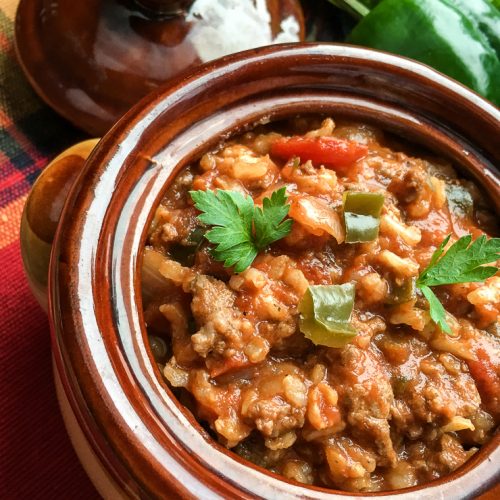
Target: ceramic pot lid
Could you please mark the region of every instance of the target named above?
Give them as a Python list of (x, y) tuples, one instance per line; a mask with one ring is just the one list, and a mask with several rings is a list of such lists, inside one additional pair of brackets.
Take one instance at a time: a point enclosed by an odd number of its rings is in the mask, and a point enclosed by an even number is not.
[(40, 0), (21, 0), (17, 11), (15, 37), (19, 61), (35, 90), (46, 103), (74, 124), (94, 136), (102, 135), (132, 106), (153, 89), (188, 67), (235, 52), (264, 45), (302, 40), (304, 35), (303, 18), (299, 0), (89, 0), (85, 2)]

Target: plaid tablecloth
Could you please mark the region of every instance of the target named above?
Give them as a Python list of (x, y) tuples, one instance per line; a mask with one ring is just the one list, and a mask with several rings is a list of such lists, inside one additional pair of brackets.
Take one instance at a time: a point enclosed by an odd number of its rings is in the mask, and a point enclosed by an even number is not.
[(48, 161), (63, 149), (82, 138), (82, 133), (77, 131), (43, 104), (34, 94), (16, 62), (13, 44), (14, 19), (17, 0), (0, 0), (0, 499), (90, 499), (99, 498), (79, 463), (66, 434), (58, 406), (52, 378), (49, 330), (46, 316), (32, 297), (22, 271), (19, 243), (19, 228), (22, 208), (31, 185)]

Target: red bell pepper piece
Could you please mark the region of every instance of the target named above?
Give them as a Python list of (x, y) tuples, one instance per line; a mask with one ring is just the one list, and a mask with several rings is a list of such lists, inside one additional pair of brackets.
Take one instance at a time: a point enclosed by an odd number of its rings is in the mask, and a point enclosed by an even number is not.
[(308, 138), (297, 136), (280, 139), (273, 143), (271, 150), (271, 155), (281, 159), (288, 160), (293, 157), (300, 157), (302, 162), (309, 160), (317, 166), (322, 165), (338, 171), (344, 170), (363, 157), (368, 153), (368, 148), (364, 145), (357, 142), (344, 140), (331, 137)]

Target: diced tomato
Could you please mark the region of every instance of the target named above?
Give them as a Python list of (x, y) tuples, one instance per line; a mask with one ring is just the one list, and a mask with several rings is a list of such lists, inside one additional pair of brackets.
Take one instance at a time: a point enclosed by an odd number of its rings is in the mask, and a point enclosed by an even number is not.
[(496, 416), (500, 416), (500, 378), (499, 367), (492, 359), (486, 349), (480, 348), (475, 351), (479, 361), (468, 360), (467, 362), (471, 374), (475, 381), (482, 399), (483, 403), (489, 412)]
[(365, 145), (352, 141), (343, 140), (331, 137), (307, 138), (297, 136), (277, 140), (271, 147), (271, 155), (281, 159), (288, 160), (293, 157), (300, 157), (302, 162), (309, 160), (314, 164), (318, 166), (323, 165), (337, 171), (343, 171), (360, 159), (367, 155), (368, 149)]
[(207, 363), (208, 367), (210, 371), (210, 377), (215, 378), (227, 373), (247, 366), (251, 366), (252, 364), (244, 355), (230, 357), (222, 360), (218, 360), (211, 363)]

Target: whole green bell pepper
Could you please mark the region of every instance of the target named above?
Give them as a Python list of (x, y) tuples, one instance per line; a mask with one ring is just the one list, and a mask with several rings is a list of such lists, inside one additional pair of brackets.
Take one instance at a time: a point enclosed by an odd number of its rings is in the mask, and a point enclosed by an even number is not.
[(498, 58), (500, 55), (500, 12), (490, 0), (450, 0), (452, 4), (468, 17), (470, 21), (474, 23), (476, 27), (486, 35), (490, 44), (496, 52)]
[[(463, 83), (484, 96), (497, 105), (500, 105), (500, 13), (493, 3), (487, 0), (381, 0), (367, 15), (366, 10), (359, 13), (365, 16), (353, 30), (348, 38), (347, 42), (387, 51), (415, 59), (427, 64)], [(362, 0), (366, 7), (374, 4), (373, 0)], [(351, 1), (346, 2), (352, 8)]]

